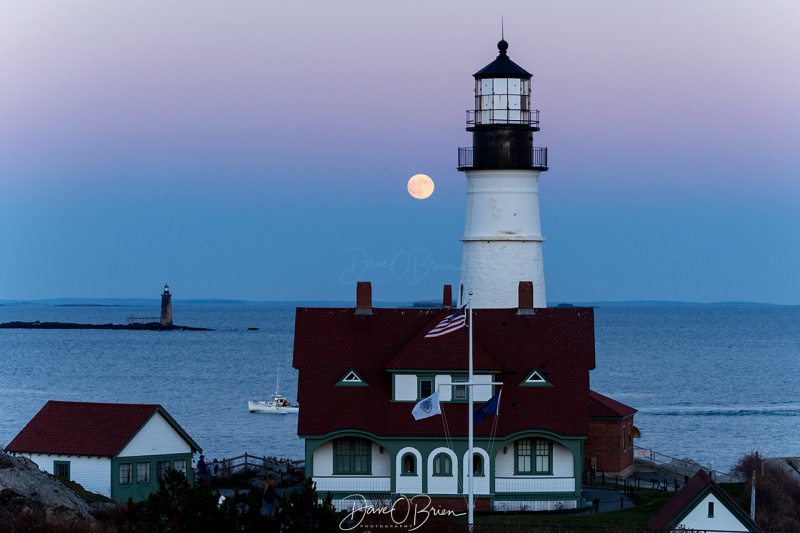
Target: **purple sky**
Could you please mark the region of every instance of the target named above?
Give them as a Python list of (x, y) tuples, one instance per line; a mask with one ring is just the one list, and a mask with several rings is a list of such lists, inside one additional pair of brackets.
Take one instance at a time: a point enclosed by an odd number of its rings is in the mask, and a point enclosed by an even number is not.
[[(372, 280), (375, 300), (439, 299), (443, 283), (458, 284), (465, 203), (465, 176), (456, 170), (457, 147), (470, 145), (464, 112), (472, 106), (473, 74), (496, 57), (502, 15), (511, 58), (533, 74), (533, 105), (540, 110), (541, 128), (534, 144), (549, 147), (550, 171), (542, 175), (540, 193), (548, 301), (647, 300), (800, 302), (800, 75), (799, 2), (793, 1), (428, 2), (187, 2), (114, 2), (77, 0), (6, 3), (0, 24), (0, 299), (156, 297), (167, 281), (176, 298), (226, 298), (255, 300), (354, 299), (356, 280)], [(415, 200), (406, 193), (407, 178), (419, 172), (431, 175), (437, 187), (429, 200)]]

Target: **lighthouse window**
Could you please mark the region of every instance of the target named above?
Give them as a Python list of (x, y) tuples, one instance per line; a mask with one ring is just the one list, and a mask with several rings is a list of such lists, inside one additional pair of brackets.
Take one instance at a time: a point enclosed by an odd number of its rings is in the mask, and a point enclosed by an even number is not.
[(493, 79), (485, 79), (480, 81), (480, 94), (485, 96), (487, 95), (491, 95), (493, 91)]

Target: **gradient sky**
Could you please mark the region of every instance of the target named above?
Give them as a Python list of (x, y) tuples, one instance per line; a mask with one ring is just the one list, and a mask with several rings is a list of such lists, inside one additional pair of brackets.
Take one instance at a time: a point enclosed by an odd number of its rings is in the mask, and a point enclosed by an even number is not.
[[(800, 304), (800, 38), (800, 1), (774, 1), (422, 1), (384, 2), (34, 1), (0, 1), (0, 300), (58, 298), (155, 298), (168, 282), (176, 299), (219, 298), (259, 300), (354, 299), (356, 280), (372, 281), (375, 300), (439, 299), (443, 283), (458, 285), (467, 180), (456, 168), (458, 147), (471, 145), (464, 113), (473, 106), (473, 74), (496, 57), (502, 17), (511, 58), (533, 74), (533, 105), (540, 110), (541, 127), (534, 144), (548, 147), (550, 169), (539, 181), (548, 301), (648, 300), (745, 301)], [(429, 200), (415, 200), (406, 193), (407, 178), (422, 171), (433, 178), (437, 188)]]

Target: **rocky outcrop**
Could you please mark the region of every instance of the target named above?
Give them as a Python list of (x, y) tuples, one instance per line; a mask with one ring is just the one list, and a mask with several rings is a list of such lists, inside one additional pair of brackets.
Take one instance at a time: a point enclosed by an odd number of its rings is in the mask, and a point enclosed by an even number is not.
[(44, 523), (75, 526), (90, 531), (98, 522), (91, 514), (89, 505), (73, 491), (60, 482), (57, 478), (40, 470), (34, 462), (24, 457), (12, 457), (0, 451), (0, 522), (5, 522), (19, 520), (29, 524)]
[(127, 330), (166, 331), (176, 330), (185, 331), (213, 331), (208, 328), (172, 325), (163, 325), (157, 322), (151, 323), (113, 324), (88, 324), (74, 323), (52, 322), (29, 322), (11, 321), (13, 322), (0, 323), (0, 329), (88, 329), (111, 330)]

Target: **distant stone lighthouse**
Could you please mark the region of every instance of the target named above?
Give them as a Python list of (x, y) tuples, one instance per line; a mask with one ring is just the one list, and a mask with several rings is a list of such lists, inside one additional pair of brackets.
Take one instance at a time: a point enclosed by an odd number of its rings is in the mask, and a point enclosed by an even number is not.
[(534, 307), (546, 307), (545, 285), (542, 252), (542, 242), (538, 197), (538, 179), (540, 173), (547, 170), (547, 149), (533, 147), (533, 133), (539, 131), (538, 111), (530, 107), (531, 75), (507, 56), (508, 43), (503, 39), (498, 43), (499, 55), (495, 60), (475, 74), (475, 109), (467, 112), (467, 131), (472, 132), (472, 147), (459, 148), (459, 170), (464, 171), (467, 179), (467, 196), (465, 228), (462, 238), (463, 246), (459, 301), (466, 303), (470, 291), (473, 308), (510, 308), (517, 307), (520, 281), (533, 282)]
[(169, 287), (166, 283), (161, 297), (161, 303), (160, 324), (163, 326), (173, 326), (171, 298)]

